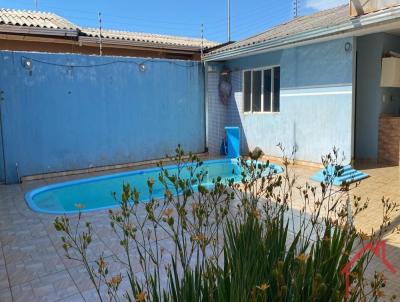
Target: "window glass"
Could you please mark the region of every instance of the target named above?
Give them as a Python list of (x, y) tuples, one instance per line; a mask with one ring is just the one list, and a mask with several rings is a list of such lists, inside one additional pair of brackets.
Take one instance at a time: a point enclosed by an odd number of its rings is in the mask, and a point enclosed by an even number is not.
[(252, 111), (255, 112), (261, 112), (261, 96), (262, 72), (260, 71), (253, 71), (253, 75), (252, 92)]
[(246, 112), (250, 112), (251, 110), (251, 73), (250, 71), (246, 71), (245, 73), (244, 71), (244, 77), (243, 81), (244, 81), (243, 87), (244, 91), (243, 90), (244, 107), (244, 111)]
[(280, 110), (280, 67), (276, 67), (275, 69), (274, 67), (274, 84), (273, 103), (273, 111), (275, 112), (279, 112)]
[(245, 71), (243, 74), (243, 100), (244, 112), (280, 112), (280, 67), (275, 67), (273, 68), (267, 68), (263, 70), (259, 70)]
[(263, 99), (264, 105), (264, 109), (263, 107), (264, 112), (270, 112), (272, 109), (271, 102), (271, 98), (272, 86), (271, 88), (272, 82), (272, 74), (271, 69), (270, 69), (262, 71), (264, 72), (263, 94), (264, 100)]

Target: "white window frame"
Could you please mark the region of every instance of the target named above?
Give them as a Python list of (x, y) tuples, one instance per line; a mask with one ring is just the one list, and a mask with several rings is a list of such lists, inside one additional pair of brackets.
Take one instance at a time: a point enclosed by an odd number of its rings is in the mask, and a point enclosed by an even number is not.
[[(246, 69), (242, 70), (242, 96), (243, 112), (245, 115), (250, 114), (276, 114), (280, 113), (280, 110), (275, 112), (274, 109), (274, 89), (275, 73), (274, 69), (282, 66), (278, 65), (267, 66), (258, 68)], [(261, 110), (259, 113), (258, 111), (254, 112), (253, 109), (253, 71), (261, 71)], [(271, 111), (264, 111), (264, 71), (271, 70)], [(244, 74), (246, 72), (250, 72), (250, 111), (244, 111), (244, 101), (245, 103), (244, 94), (244, 85), (245, 87)]]

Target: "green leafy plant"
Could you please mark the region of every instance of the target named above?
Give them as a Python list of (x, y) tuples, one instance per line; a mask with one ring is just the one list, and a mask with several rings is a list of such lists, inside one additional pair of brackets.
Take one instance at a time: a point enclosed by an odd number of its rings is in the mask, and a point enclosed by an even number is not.
[[(341, 271), (355, 250), (364, 244), (365, 234), (356, 230), (352, 223), (356, 216), (368, 207), (359, 197), (350, 198), (349, 186), (333, 187), (331, 178), (327, 177), (319, 186), (299, 185), (289, 157), (284, 155), (282, 162), (285, 171), (278, 175), (269, 162), (260, 161), (261, 152), (250, 153), (248, 158), (240, 158), (234, 170), (234, 177), (210, 179), (207, 169), (200, 158), (193, 154), (186, 154), (179, 145), (174, 156), (170, 159), (177, 163), (177, 171), (172, 172), (159, 163), (160, 170), (158, 179), (148, 179), (147, 184), (151, 199), (146, 203), (142, 203), (139, 190), (124, 183), (122, 195), (113, 197), (120, 202), (120, 209), (109, 211), (110, 228), (119, 242), (123, 252), (114, 259), (124, 267), (123, 273), (110, 275), (111, 268), (103, 256), (91, 262), (87, 254), (92, 242), (92, 223), (85, 223), (82, 231), (82, 214), (78, 215), (76, 225), (72, 226), (69, 217), (58, 217), (54, 223), (57, 230), (63, 233), (62, 241), (67, 257), (83, 264), (96, 290), (99, 300), (159, 301), (342, 301), (346, 299), (345, 279)], [(385, 284), (381, 274), (376, 274), (375, 279), (368, 283), (363, 276), (373, 256), (373, 252), (367, 252), (350, 271), (351, 289), (348, 301), (377, 300)], [(386, 200), (381, 228), (367, 238), (374, 243), (381, 238), (390, 225), (390, 214), (397, 209), (397, 204)], [(340, 174), (339, 153), (335, 151), (322, 159), (326, 168), (333, 164)], [(164, 193), (162, 199), (153, 197), (155, 191)]]

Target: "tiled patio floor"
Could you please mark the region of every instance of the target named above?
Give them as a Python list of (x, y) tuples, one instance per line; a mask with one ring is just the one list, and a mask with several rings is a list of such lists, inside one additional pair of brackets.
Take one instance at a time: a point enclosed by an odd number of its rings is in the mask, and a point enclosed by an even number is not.
[[(34, 188), (53, 182), (63, 181), (67, 179), (86, 177), (90, 175), (74, 175), (76, 176), (26, 182), (20, 185), (0, 185), (0, 301), (95, 301), (94, 291), (82, 267), (78, 264), (64, 258), (64, 252), (61, 247), (59, 236), (54, 230), (53, 223), (55, 216), (35, 213), (28, 208), (24, 201), (24, 193)], [(389, 197), (400, 202), (400, 167), (380, 167), (364, 165), (357, 167), (372, 176), (364, 181), (351, 192), (364, 198), (370, 198), (369, 209), (354, 222), (367, 231), (372, 227), (377, 227), (381, 216), (382, 206), (380, 200), (382, 196)], [(103, 253), (110, 258), (120, 253), (119, 244), (111, 239), (108, 231), (109, 221), (105, 211), (84, 215), (94, 224), (95, 236), (100, 240), (94, 240), (93, 255)], [(386, 237), (388, 241), (387, 259), (399, 270), (398, 274), (392, 275), (386, 271), (388, 279), (387, 294), (400, 294), (400, 234), (391, 234)], [(293, 166), (298, 177), (298, 184), (304, 184), (317, 169), (301, 166)], [(378, 261), (373, 266), (380, 270), (386, 270)], [(395, 225), (400, 223), (400, 212), (397, 217), (393, 217)]]
[[(354, 222), (357, 228), (370, 235), (372, 229), (377, 230), (382, 223), (383, 209), (381, 201), (383, 197), (388, 198), (400, 205), (400, 166), (382, 166), (370, 163), (356, 163), (355, 168), (368, 174), (370, 177), (360, 182), (358, 186), (352, 185), (350, 194), (361, 197), (363, 202), (368, 200), (368, 207), (366, 211), (360, 213), (356, 218)], [(388, 232), (383, 238), (386, 242), (386, 255), (388, 260), (395, 268), (398, 272), (395, 274), (390, 273), (379, 259), (375, 258), (369, 267), (367, 276), (373, 276), (373, 272), (383, 272), (387, 280), (387, 285), (385, 289), (385, 295), (388, 299), (391, 295), (396, 295), (400, 300), (400, 234), (396, 232)], [(317, 169), (301, 166), (295, 166), (295, 173), (298, 175), (298, 184), (304, 184)], [(392, 214), (392, 228), (400, 227), (400, 211)], [(300, 207), (302, 203), (297, 204)]]

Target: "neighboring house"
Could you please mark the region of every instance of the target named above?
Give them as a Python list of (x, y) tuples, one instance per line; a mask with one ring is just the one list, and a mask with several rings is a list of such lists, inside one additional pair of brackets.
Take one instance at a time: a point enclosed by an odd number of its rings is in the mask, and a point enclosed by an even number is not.
[(99, 54), (101, 45), (103, 55), (116, 56), (145, 57), (179, 59), (200, 60), (201, 48), (205, 49), (216, 46), (217, 43), (200, 39), (147, 33), (119, 31), (102, 29), (102, 36), (100, 40), (100, 29), (86, 28), (80, 27), (61, 17), (52, 13), (4, 9), (0, 9), (0, 49), (18, 51), (33, 51), (59, 53)]
[[(242, 130), (242, 152), (259, 146), (268, 156), (277, 157), (282, 155), (276, 145), (282, 143), (288, 154), (296, 148), (295, 160), (320, 163), (322, 155), (329, 153), (335, 146), (344, 153), (345, 161), (366, 159), (375, 161), (387, 154), (398, 158), (390, 163), (399, 165), (400, 120), (389, 116), (400, 116), (400, 83), (394, 88), (381, 87), (381, 72), (382, 58), (389, 51), (400, 52), (400, 6), (394, 7), (351, 18), (348, 4), (339, 7), (298, 18), (246, 39), (207, 52), (204, 58), (206, 63), (207, 129), (207, 142), (210, 154), (220, 154), (225, 126), (239, 126)], [(219, 80), (228, 73), (232, 84), (232, 95), (226, 106), (219, 100)]]
[[(216, 43), (194, 38), (104, 30), (100, 39), (99, 30), (82, 28), (54, 14), (2, 9), (0, 16), (0, 182), (14, 183), (23, 177), (41, 174), (93, 168), (109, 168), (131, 163), (162, 158), (167, 154), (172, 154), (179, 143), (187, 150), (200, 153), (205, 151), (205, 121), (204, 70), (200, 57), (202, 50), (216, 45)], [(103, 56), (99, 56), (101, 46)]]

